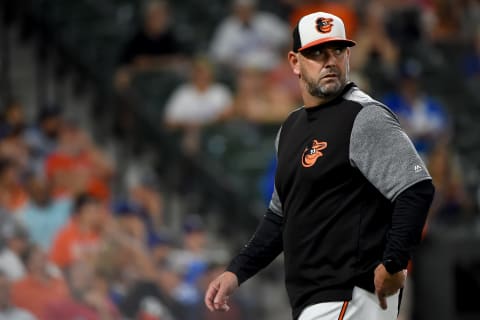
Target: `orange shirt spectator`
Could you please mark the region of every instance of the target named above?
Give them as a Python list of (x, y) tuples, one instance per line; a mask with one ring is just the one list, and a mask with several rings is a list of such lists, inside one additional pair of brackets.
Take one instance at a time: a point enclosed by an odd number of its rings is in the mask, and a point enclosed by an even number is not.
[(26, 252), (23, 258), (27, 273), (23, 278), (13, 283), (11, 289), (11, 295), (12, 303), (18, 307), (25, 309), (31, 312), (40, 320), (44, 319), (44, 313), (48, 305), (57, 301), (66, 299), (70, 296), (67, 284), (62, 277), (58, 269), (52, 268), (47, 259), (46, 253), (39, 246), (31, 246)]
[(31, 275), (27, 275), (19, 281), (14, 283), (12, 287), (12, 298), (14, 305), (27, 310), (34, 314), (38, 319), (43, 319), (46, 307), (60, 299), (66, 299), (69, 295), (68, 287), (62, 278), (52, 278), (48, 281), (44, 281)]
[(86, 192), (104, 201), (108, 200), (110, 193), (108, 184), (114, 173), (114, 168), (113, 161), (101, 150), (94, 143), (88, 133), (81, 128), (74, 122), (65, 120), (60, 129), (59, 134), (58, 145), (55, 151), (48, 156), (45, 162), (45, 172), (50, 182), (52, 183), (54, 195), (58, 196), (62, 195), (73, 196), (81, 193)]
[(57, 182), (53, 191), (55, 196), (60, 196), (77, 191), (84, 189), (92, 195), (100, 199), (107, 200), (110, 195), (110, 191), (107, 185), (104, 181), (93, 174), (93, 164), (88, 154), (84, 153), (77, 155), (72, 155), (61, 153), (53, 153), (47, 158), (45, 170), (46, 170), (47, 177)]
[(99, 225), (102, 218), (102, 214), (101, 207), (97, 199), (88, 194), (82, 194), (76, 198), (75, 202), (73, 215), (70, 221), (64, 228), (60, 230), (52, 245), (50, 253), (50, 258), (55, 264), (61, 268), (68, 268), (72, 263), (81, 259), (88, 259), (97, 253), (100, 243)]
[(341, 3), (328, 1), (324, 1), (319, 3), (319, 1), (305, 1), (305, 4), (297, 6), (290, 15), (290, 23), (292, 27), (296, 26), (300, 18), (310, 13), (319, 11), (326, 12), (336, 15), (342, 19), (346, 27), (347, 38), (354, 38), (357, 28), (357, 15), (353, 7), (347, 3), (349, 2), (345, 1), (346, 3)]
[(96, 252), (98, 248), (99, 236), (95, 231), (83, 231), (79, 224), (72, 220), (67, 226), (60, 231), (53, 244), (50, 257), (53, 262), (61, 268), (66, 267), (77, 260), (90, 255)]

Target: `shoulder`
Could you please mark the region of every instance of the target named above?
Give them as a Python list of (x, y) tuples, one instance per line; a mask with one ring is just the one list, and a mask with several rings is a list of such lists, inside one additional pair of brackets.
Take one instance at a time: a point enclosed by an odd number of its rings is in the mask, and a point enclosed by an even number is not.
[(272, 13), (268, 12), (257, 12), (255, 16), (255, 21), (265, 23), (276, 23), (282, 25), (286, 25), (286, 23), (276, 15)]
[(176, 88), (174, 90), (171, 95), (171, 97), (176, 98), (174, 99), (183, 98), (189, 96), (195, 93), (196, 92), (194, 88), (191, 84), (186, 83), (180, 85)]
[(232, 31), (236, 30), (240, 28), (240, 25), (237, 20), (233, 17), (228, 17), (226, 18), (220, 22), (216, 30), (219, 31), (223, 32)]
[(355, 86), (352, 86), (352, 88), (346, 92), (343, 96), (345, 100), (353, 102), (358, 104), (362, 107), (357, 116), (356, 122), (363, 121), (374, 121), (390, 119), (399, 122), (395, 114), (388, 106), (373, 98), (362, 90)]
[(231, 92), (230, 88), (226, 85), (222, 83), (217, 83), (219, 82), (212, 84), (209, 90), (215, 93), (229, 94), (230, 96)]
[(304, 110), (304, 106), (301, 106), (291, 111), (287, 116), (282, 126), (282, 127), (293, 121), (297, 120), (301, 115), (303, 110)]

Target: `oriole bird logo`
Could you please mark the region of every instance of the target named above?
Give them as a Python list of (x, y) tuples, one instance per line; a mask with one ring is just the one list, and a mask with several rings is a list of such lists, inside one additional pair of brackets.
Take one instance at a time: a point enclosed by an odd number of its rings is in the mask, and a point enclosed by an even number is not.
[(318, 140), (314, 139), (310, 147), (306, 147), (302, 155), (302, 166), (307, 168), (313, 166), (316, 162), (318, 158), (323, 156), (323, 153), (320, 151), (327, 148), (327, 142), (319, 142)]
[(316, 20), (316, 27), (319, 32), (323, 33), (327, 33), (331, 32), (333, 25), (333, 19), (331, 18), (325, 18), (321, 17)]

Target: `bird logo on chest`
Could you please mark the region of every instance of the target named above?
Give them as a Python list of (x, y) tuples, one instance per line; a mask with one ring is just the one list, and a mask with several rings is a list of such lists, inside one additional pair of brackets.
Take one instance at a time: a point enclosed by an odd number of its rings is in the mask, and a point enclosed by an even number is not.
[(303, 152), (302, 157), (302, 166), (306, 168), (312, 167), (316, 162), (318, 158), (322, 157), (324, 155), (321, 151), (327, 148), (327, 142), (319, 142), (318, 140), (314, 139), (311, 144), (311, 145), (306, 147)]

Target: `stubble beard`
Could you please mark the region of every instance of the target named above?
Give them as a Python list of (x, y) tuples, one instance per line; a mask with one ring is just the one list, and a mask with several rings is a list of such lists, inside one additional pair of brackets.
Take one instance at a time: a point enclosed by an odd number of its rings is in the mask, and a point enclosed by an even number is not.
[(321, 76), (316, 80), (307, 76), (304, 71), (302, 77), (305, 83), (306, 88), (310, 95), (321, 98), (326, 98), (338, 95), (343, 89), (346, 84), (346, 79), (343, 75), (342, 77), (338, 71), (336, 71), (337, 77), (336, 79), (332, 79), (325, 84), (321, 84), (322, 76)]

